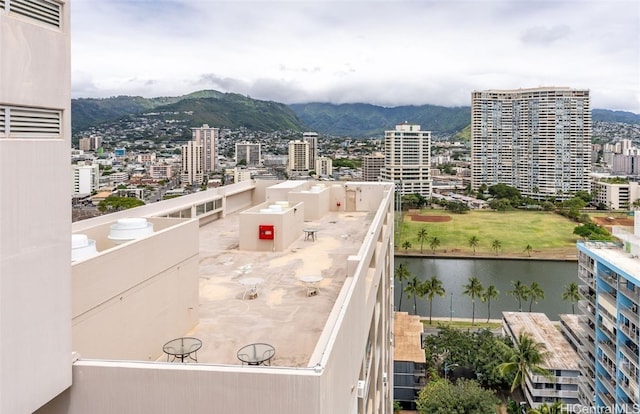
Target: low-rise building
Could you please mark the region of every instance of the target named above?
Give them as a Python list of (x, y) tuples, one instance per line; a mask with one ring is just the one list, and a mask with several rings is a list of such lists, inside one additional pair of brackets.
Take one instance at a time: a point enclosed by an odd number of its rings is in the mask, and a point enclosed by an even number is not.
[(546, 359), (542, 362), (541, 367), (549, 371), (549, 376), (527, 373), (524, 386), (524, 397), (530, 406), (536, 408), (545, 403), (551, 403), (560, 402), (570, 409), (579, 404), (578, 393), (578, 387), (580, 372), (578, 355), (571, 345), (557, 328), (544, 313), (516, 312), (503, 312), (503, 327), (505, 332), (517, 346), (520, 334), (524, 332), (531, 336), (534, 342), (545, 345)]

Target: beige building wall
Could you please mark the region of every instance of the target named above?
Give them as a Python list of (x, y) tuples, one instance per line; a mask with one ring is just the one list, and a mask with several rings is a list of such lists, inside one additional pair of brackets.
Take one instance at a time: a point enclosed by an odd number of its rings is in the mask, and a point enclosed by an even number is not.
[(317, 220), (326, 214), (330, 209), (330, 198), (331, 193), (329, 188), (322, 185), (315, 185), (310, 188), (312, 189), (299, 192), (290, 192), (287, 199), (293, 204), (304, 203), (304, 219), (310, 221)]
[[(29, 3), (20, 12), (18, 2), (0, 2), (0, 128), (0, 277), (0, 413), (24, 413), (33, 411), (71, 385), (71, 309), (70, 246), (69, 231), (71, 223), (69, 173), (69, 151), (71, 147), (69, 1), (62, 0), (54, 3), (50, 24), (33, 17), (34, 5)], [(44, 132), (35, 127), (43, 118), (50, 129)], [(38, 170), (28, 174), (24, 173), (24, 165), (36, 165)], [(26, 126), (21, 129), (15, 121), (22, 118)], [(48, 182), (59, 185), (42, 185), (45, 175)], [(46, 207), (42, 206), (41, 200), (46, 200)]]
[(117, 245), (108, 239), (110, 223), (83, 231), (89, 238), (96, 241), (98, 255), (72, 264), (72, 285), (73, 349), (81, 358), (154, 360), (162, 355), (162, 349), (157, 346), (168, 338), (179, 337), (198, 323), (198, 285), (199, 271), (198, 220), (155, 218), (147, 220), (154, 224), (154, 233), (144, 238)]
[[(281, 211), (275, 211), (268, 209), (274, 203), (263, 203), (259, 205), (241, 213), (239, 227), (239, 250), (262, 251), (281, 251), (287, 249), (295, 240), (299, 238), (303, 231), (305, 214), (304, 211), (305, 206), (301, 203), (294, 204), (290, 204)], [(259, 225), (274, 226), (273, 239), (259, 239)]]

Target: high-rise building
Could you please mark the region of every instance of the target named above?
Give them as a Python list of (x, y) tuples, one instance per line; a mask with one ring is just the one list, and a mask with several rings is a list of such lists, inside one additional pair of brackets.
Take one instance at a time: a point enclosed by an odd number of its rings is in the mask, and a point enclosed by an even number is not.
[(239, 162), (244, 161), (246, 166), (257, 166), (263, 163), (261, 151), (261, 143), (241, 142), (235, 144), (235, 160), (236, 164), (241, 163)]
[(90, 194), (99, 187), (99, 179), (100, 177), (98, 164), (86, 164), (82, 161), (77, 164), (72, 166), (73, 194)]
[(203, 149), (201, 153), (203, 173), (206, 174), (213, 172), (217, 169), (217, 156), (218, 150), (219, 128), (215, 128), (211, 127), (207, 124), (203, 124), (202, 127), (196, 128), (192, 128), (192, 140)]
[(70, 49), (69, 1), (64, 0), (0, 1), (0, 194), (0, 316), (0, 413), (31, 413), (69, 387), (72, 380), (70, 235), (71, 217), (71, 195), (69, 159), (71, 144)]
[(381, 180), (390, 181), (396, 184), (398, 192), (402, 195), (406, 195), (418, 193), (427, 198), (431, 198), (430, 153), (431, 131), (421, 131), (421, 126), (406, 123), (395, 126), (395, 130), (385, 131), (384, 147), (385, 151), (385, 164), (381, 172)]
[(523, 195), (537, 199), (552, 197), (565, 200), (578, 191), (590, 192), (591, 152), (591, 115), (589, 91), (558, 87), (525, 89), (476, 91), (472, 93), (471, 124), (471, 141), (472, 187), (477, 190), (483, 184), (489, 186), (500, 183), (516, 187)]
[(333, 173), (332, 163), (332, 159), (328, 157), (317, 157), (315, 165), (315, 171), (317, 175), (322, 177), (331, 176)]
[(190, 141), (182, 146), (182, 164), (180, 177), (182, 184), (191, 185), (199, 185), (203, 183), (204, 175), (203, 159), (202, 154), (203, 150), (202, 146), (196, 143), (196, 141)]
[(578, 242), (578, 275), (584, 284), (579, 287), (582, 298), (578, 305), (583, 315), (583, 329), (586, 334), (582, 339), (584, 344), (580, 349), (583, 379), (579, 387), (581, 401), (582, 405), (599, 407), (595, 412), (603, 412), (607, 409), (622, 413), (637, 412), (639, 402), (640, 374), (639, 344), (640, 322), (640, 258), (640, 214), (635, 214), (634, 233), (628, 233), (625, 228), (613, 227), (613, 235), (623, 243), (590, 241)]
[(383, 154), (374, 154), (372, 155), (365, 155), (363, 158), (362, 169), (363, 181), (367, 181), (370, 182), (375, 181), (379, 181), (381, 176), (381, 171), (384, 166), (385, 159)]
[(293, 140), (289, 142), (289, 148), (288, 153), (289, 157), (288, 168), (291, 173), (296, 174), (302, 174), (310, 170), (309, 157), (310, 145), (308, 141)]
[(314, 132), (303, 132), (303, 141), (308, 142), (309, 144), (309, 153), (308, 157), (309, 159), (308, 164), (312, 169), (316, 164), (316, 160), (318, 156), (317, 151), (318, 137), (318, 133)]

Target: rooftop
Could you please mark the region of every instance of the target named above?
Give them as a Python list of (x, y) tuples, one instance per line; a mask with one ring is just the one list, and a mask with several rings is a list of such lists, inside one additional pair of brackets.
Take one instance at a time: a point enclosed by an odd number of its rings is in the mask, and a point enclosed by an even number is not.
[(503, 318), (508, 327), (516, 339), (522, 331), (528, 332), (535, 342), (544, 344), (549, 355), (542, 365), (545, 368), (551, 370), (579, 370), (578, 364), (579, 358), (577, 354), (559, 330), (548, 318), (544, 313), (512, 312), (503, 312)]
[[(305, 227), (318, 229), (316, 240), (306, 240), (303, 231), (286, 251), (276, 252), (239, 251), (239, 212), (200, 227), (200, 241), (199, 324), (185, 335), (201, 338), (203, 346), (198, 352), (198, 362), (203, 363), (238, 365), (237, 350), (248, 343), (265, 342), (275, 346), (275, 356), (271, 362), (271, 366), (302, 367), (313, 366), (317, 363), (312, 356), (317, 348), (320, 352), (325, 349), (321, 336), (346, 278), (348, 256), (356, 254), (359, 250), (374, 216), (374, 212), (329, 212), (316, 221), (305, 222)], [(306, 275), (319, 275), (323, 278), (318, 284), (319, 294), (308, 296), (305, 284), (297, 279)], [(257, 286), (258, 296), (252, 299), (245, 295), (245, 288), (239, 281), (244, 278), (262, 278), (263, 282)]]

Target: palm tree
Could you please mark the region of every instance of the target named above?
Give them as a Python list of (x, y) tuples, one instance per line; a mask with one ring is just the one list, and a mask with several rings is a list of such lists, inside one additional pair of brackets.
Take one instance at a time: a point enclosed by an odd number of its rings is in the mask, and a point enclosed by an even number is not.
[(432, 279), (426, 280), (423, 284), (423, 288), (422, 292), (426, 297), (429, 302), (429, 324), (432, 325), (432, 317), (431, 319), (432, 311), (432, 301), (435, 295), (439, 296), (444, 297), (446, 292), (442, 285), (442, 281), (435, 275), (430, 278)]
[(488, 306), (488, 310), (487, 323), (489, 322), (490, 318), (490, 311), (491, 299), (496, 299), (499, 294), (499, 292), (494, 285), (489, 285), (486, 290), (482, 293), (481, 299), (483, 302), (487, 302)]
[(399, 302), (398, 311), (401, 311), (401, 305), (402, 299), (404, 292), (404, 281), (409, 280), (413, 276), (405, 264), (400, 264), (395, 271), (395, 278), (399, 281), (401, 285), (400, 294), (400, 298)]
[(439, 237), (433, 237), (431, 240), (430, 245), (431, 250), (432, 248), (432, 253), (435, 254), (435, 250), (440, 246), (441, 242), (438, 238)]
[(528, 255), (528, 257), (531, 257), (531, 253), (533, 249), (533, 247), (529, 244), (527, 244), (524, 250)]
[(537, 304), (537, 299), (544, 299), (545, 295), (544, 290), (540, 287), (538, 283), (534, 281), (529, 288), (528, 292), (529, 302), (529, 312), (533, 311), (532, 310), (532, 304), (535, 303)]
[(518, 302), (518, 308), (519, 312), (522, 312), (522, 300), (527, 300), (529, 295), (529, 287), (525, 285), (519, 280), (515, 281), (511, 281), (512, 287), (513, 289), (507, 293), (515, 297)]
[(500, 240), (496, 239), (492, 241), (492, 250), (494, 250), (498, 256), (502, 245), (501, 244)]
[(428, 233), (425, 227), (422, 227), (418, 232), (417, 236), (418, 240), (420, 243), (420, 252), (422, 255), (423, 251), (423, 245), (428, 235)]
[(476, 250), (477, 246), (478, 248), (479, 243), (479, 239), (475, 235), (471, 237), (470, 237), (468, 241), (469, 246), (473, 249), (473, 253), (475, 256)]
[(495, 367), (502, 376), (506, 376), (510, 374), (515, 374), (511, 387), (511, 393), (520, 386), (524, 396), (525, 379), (527, 375), (535, 374), (539, 375), (550, 376), (550, 372), (541, 366), (548, 357), (545, 345), (534, 341), (528, 333), (521, 331), (513, 349), (509, 348), (508, 356), (508, 360)]
[(483, 287), (479, 279), (475, 276), (468, 279), (468, 284), (464, 285), (464, 289), (463, 293), (471, 298), (472, 302), (472, 326), (474, 325), (475, 319), (475, 297), (481, 298), (483, 291)]
[(422, 296), (423, 288), (421, 282), (414, 275), (409, 281), (407, 285), (404, 290), (409, 296), (409, 297), (413, 296), (414, 304), (414, 315), (418, 314), (417, 313), (417, 296)]
[(571, 282), (570, 284), (565, 286), (565, 290), (562, 294), (562, 300), (567, 302), (567, 300), (571, 302), (572, 309), (572, 313), (575, 313), (575, 303), (579, 301), (581, 297), (578, 286), (577, 282)]
[(407, 240), (402, 243), (402, 248), (406, 249), (405, 250), (405, 253), (407, 253), (407, 250), (412, 247), (412, 245), (410, 241)]

